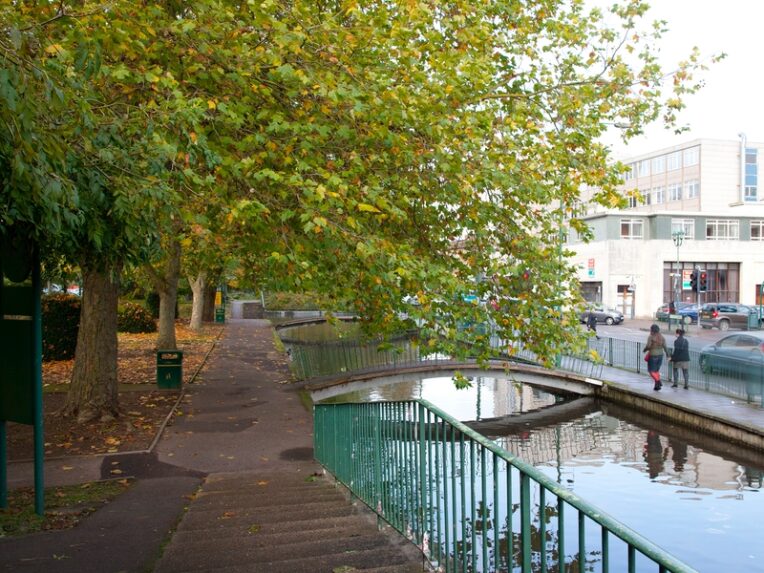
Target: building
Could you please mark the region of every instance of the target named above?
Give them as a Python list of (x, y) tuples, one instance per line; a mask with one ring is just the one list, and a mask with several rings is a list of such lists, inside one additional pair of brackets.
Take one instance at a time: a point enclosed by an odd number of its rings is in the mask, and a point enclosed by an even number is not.
[[(621, 187), (629, 203), (628, 208), (615, 210), (591, 205), (583, 217), (592, 229), (593, 241), (584, 244), (573, 230), (568, 234), (567, 247), (576, 253), (572, 262), (578, 266), (582, 292), (587, 300), (618, 308), (628, 317), (650, 317), (661, 304), (675, 299), (692, 302), (723, 301), (757, 304), (761, 302), (764, 279), (764, 189), (759, 183), (759, 163), (764, 161), (764, 143), (749, 143), (741, 133), (739, 140), (728, 141), (701, 139), (627, 159), (624, 163), (630, 168)], [(690, 276), (694, 269), (703, 269), (707, 272), (708, 290), (704, 294), (690, 290)]]

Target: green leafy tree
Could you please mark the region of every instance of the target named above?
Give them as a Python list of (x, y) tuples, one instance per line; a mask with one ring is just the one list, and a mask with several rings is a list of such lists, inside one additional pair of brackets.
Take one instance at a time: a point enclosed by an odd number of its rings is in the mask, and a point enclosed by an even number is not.
[[(234, 166), (249, 183), (249, 191), (231, 208), (247, 270), (277, 288), (324, 291), (339, 302), (351, 301), (370, 329), (390, 332), (416, 324), (434, 349), (490, 356), (487, 323), (505, 340), (518, 340), (545, 359), (578, 342), (568, 325), (575, 321), (574, 270), (568, 265), (560, 240), (560, 222), (567, 219), (580, 231), (585, 225), (575, 216), (582, 186), (597, 187), (596, 201), (613, 207), (622, 203), (615, 189), (623, 167), (609, 162), (608, 149), (598, 141), (611, 123), (625, 123), (627, 138), (661, 116), (670, 125), (685, 93), (695, 90), (690, 72), (698, 66), (695, 55), (676, 70), (665, 94), (664, 74), (654, 58), (663, 26), (639, 28), (647, 4), (634, 0), (615, 5), (608, 25), (600, 10), (588, 10), (582, 1), (540, 2), (369, 2), (262, 4), (253, 10), (254, 24), (244, 35), (259, 55), (246, 67), (251, 90), (228, 109), (243, 121), (235, 143), (240, 159)], [(498, 302), (495, 307), (472, 303), (472, 294)], [(403, 306), (405, 296), (417, 295), (419, 305)]]
[[(41, 104), (24, 104), (28, 120), (6, 140), (26, 143), (20, 160), (13, 144), (2, 142), (2, 162), (11, 183), (2, 192), (11, 199), (2, 222), (28, 221), (40, 236), (56, 233), (57, 250), (82, 268), (85, 292), (78, 363), (67, 410), (83, 419), (116, 413), (116, 285), (122, 265), (154, 260), (154, 279), (163, 294), (158, 345), (175, 346), (172, 317), (185, 242), (209, 236), (211, 250), (189, 248), (189, 272), (204, 272), (206, 255), (218, 248), (242, 263), (252, 282), (276, 288), (323, 292), (340, 307), (349, 303), (359, 311), (368, 330), (388, 333), (416, 324), (433, 349), (490, 356), (486, 324), (547, 359), (578, 340), (568, 325), (574, 320), (574, 276), (560, 243), (560, 221), (586, 232), (577, 212), (582, 186), (599, 189), (594, 200), (612, 207), (622, 203), (615, 190), (622, 169), (598, 140), (611, 123), (626, 123), (625, 137), (638, 134), (644, 125), (659, 118), (671, 125), (684, 95), (697, 89), (691, 73), (699, 67), (695, 52), (666, 79), (655, 58), (663, 28), (640, 23), (648, 5), (639, 0), (623, 0), (608, 18), (577, 0), (474, 2), (307, 1), (245, 3), (223, 0), (136, 2), (83, 0), (72, 3), (18, 3), (3, 10), (9, 21), (0, 98), (19, 106), (22, 91)], [(1, 112), (11, 126), (16, 116), (4, 108)], [(407, 295), (417, 295), (418, 305), (406, 305)], [(474, 304), (472, 294), (495, 305)]]

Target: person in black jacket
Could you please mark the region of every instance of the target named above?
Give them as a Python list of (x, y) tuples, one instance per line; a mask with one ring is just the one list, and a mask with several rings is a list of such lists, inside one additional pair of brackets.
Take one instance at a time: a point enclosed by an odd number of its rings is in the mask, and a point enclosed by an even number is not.
[(589, 312), (586, 322), (588, 330), (594, 333), (595, 337), (599, 340), (599, 336), (597, 334), (597, 320), (596, 316), (593, 312)]
[(677, 336), (674, 342), (673, 352), (670, 359), (673, 367), (673, 381), (672, 388), (678, 387), (679, 375), (679, 370), (682, 370), (684, 382), (684, 389), (688, 389), (689, 385), (689, 369), (690, 361), (688, 340), (684, 336), (685, 332), (682, 328), (675, 331)]

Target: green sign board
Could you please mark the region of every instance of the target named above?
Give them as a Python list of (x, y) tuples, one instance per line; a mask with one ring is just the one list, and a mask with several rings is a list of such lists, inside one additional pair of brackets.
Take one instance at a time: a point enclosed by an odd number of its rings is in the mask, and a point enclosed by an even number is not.
[(27, 424), (34, 424), (35, 394), (34, 320), (33, 320), (35, 300), (33, 286), (25, 284), (10, 286), (6, 283), (0, 286), (0, 420), (12, 421)]

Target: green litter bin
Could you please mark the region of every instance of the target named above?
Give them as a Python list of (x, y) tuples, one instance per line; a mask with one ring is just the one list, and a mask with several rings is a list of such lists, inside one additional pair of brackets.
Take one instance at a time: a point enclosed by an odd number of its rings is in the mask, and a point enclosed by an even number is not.
[(224, 323), (225, 321), (225, 307), (215, 308), (215, 322), (218, 323)]
[(161, 350), (157, 352), (157, 384), (159, 388), (166, 389), (171, 389), (180, 388), (182, 384), (182, 363), (183, 355), (182, 351), (176, 350)]

